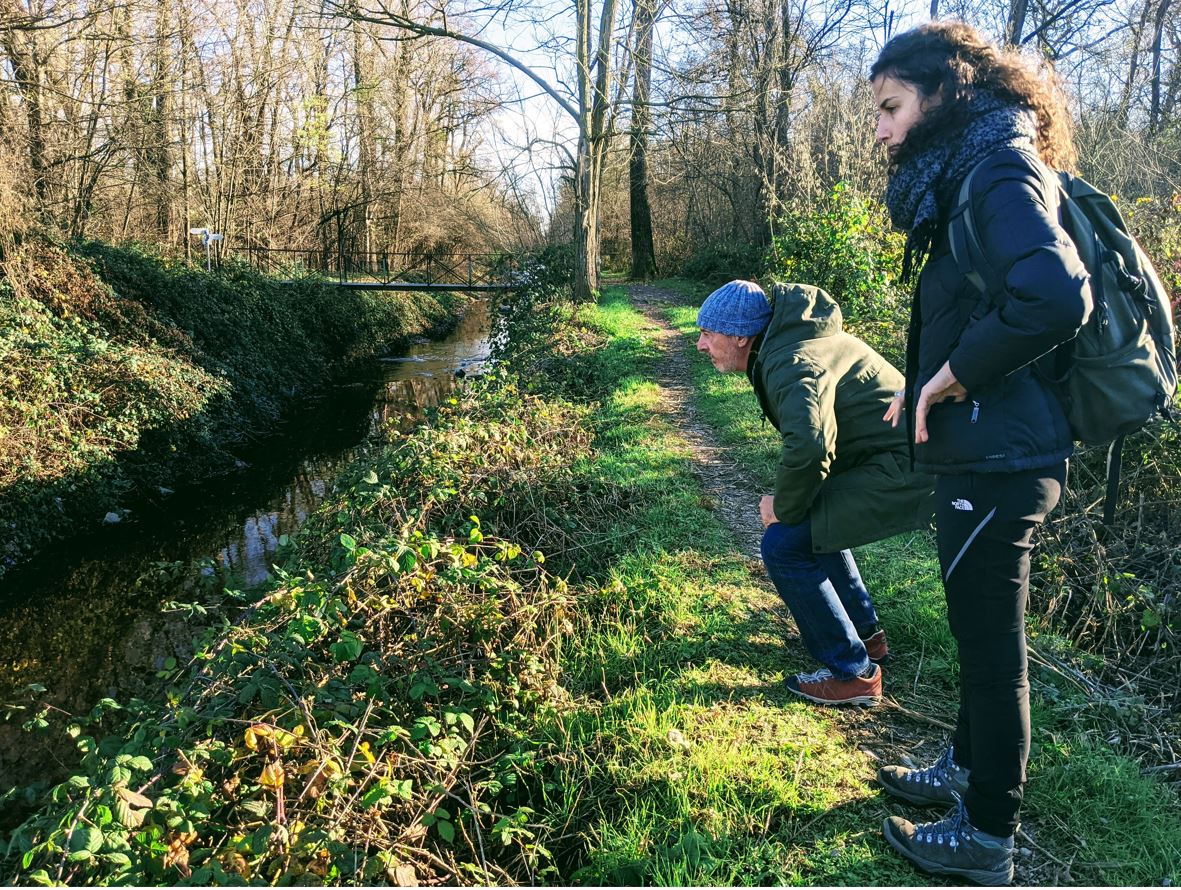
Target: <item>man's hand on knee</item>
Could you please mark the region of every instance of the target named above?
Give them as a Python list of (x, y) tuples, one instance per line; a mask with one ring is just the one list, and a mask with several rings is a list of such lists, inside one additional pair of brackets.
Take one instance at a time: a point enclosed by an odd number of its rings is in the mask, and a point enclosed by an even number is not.
[(774, 512), (774, 499), (773, 495), (765, 495), (761, 498), (759, 506), (760, 515), (764, 528), (779, 521)]

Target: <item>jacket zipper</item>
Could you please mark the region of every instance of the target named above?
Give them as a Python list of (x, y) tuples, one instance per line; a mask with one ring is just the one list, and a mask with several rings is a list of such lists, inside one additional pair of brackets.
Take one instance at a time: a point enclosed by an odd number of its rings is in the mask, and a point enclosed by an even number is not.
[(980, 407), (980, 403), (977, 401), (972, 401), (973, 407), (971, 416), (970, 421), (973, 424), (977, 423)]

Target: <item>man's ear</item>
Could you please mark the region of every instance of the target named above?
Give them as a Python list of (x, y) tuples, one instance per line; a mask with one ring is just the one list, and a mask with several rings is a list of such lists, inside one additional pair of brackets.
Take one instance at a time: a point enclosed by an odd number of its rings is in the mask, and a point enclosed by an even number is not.
[(741, 348), (744, 348), (753, 342), (753, 337), (747, 336), (738, 336), (736, 341), (738, 346)]

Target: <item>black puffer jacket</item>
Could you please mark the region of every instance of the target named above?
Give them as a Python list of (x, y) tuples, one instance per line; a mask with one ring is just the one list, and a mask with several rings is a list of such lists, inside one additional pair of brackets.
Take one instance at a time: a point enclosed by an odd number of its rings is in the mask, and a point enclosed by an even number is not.
[(1089, 315), (1092, 303), (1088, 275), (1069, 237), (1061, 227), (1034, 163), (1024, 153), (1006, 148), (985, 159), (974, 175), (971, 192), (973, 216), (982, 247), (1005, 286), (1004, 299), (983, 299), (960, 272), (950, 250), (946, 220), (952, 208), (941, 208), (944, 220), (921, 275), (911, 318), (907, 360), (907, 416), (913, 430), (913, 405), (921, 388), (949, 359), (952, 372), (969, 393), (965, 402), (942, 402), (931, 407), (928, 417), (928, 442), (915, 446), (915, 469), (932, 474), (1011, 472), (1050, 466), (1070, 456), (1074, 446), (1061, 404), (1034, 371), (1031, 362), (1074, 335)]

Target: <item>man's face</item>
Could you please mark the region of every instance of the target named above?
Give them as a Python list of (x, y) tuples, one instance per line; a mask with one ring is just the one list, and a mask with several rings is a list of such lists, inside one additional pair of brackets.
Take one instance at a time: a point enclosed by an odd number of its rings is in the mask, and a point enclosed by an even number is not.
[(737, 372), (745, 372), (749, 353), (751, 338), (724, 334), (702, 329), (697, 345), (697, 350), (708, 354), (715, 368), (722, 373)]

